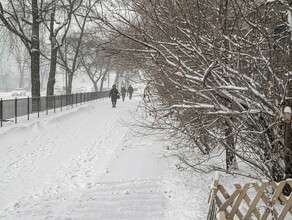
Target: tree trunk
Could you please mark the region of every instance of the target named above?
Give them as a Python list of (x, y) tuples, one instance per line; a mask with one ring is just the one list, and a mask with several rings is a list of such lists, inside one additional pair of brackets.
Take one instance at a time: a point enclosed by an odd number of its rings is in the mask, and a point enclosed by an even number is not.
[(51, 53), (51, 57), (50, 68), (48, 80), (47, 85), (47, 96), (54, 95), (55, 76), (56, 74), (57, 58), (57, 51), (58, 49), (53, 48), (53, 44), (52, 43)]
[(25, 58), (26, 54), (21, 50), (16, 51), (20, 54), (18, 54), (16, 55), (16, 59), (18, 66), (18, 68), (20, 72), (19, 84), (19, 88), (24, 88), (25, 84), (24, 86), (24, 76), (26, 64), (26, 56)]
[(98, 89), (97, 82), (92, 83), (94, 84), (94, 88), (95, 92), (98, 92)]
[(69, 73), (68, 76), (68, 88), (67, 86), (68, 91), (68, 95), (71, 94), (72, 94), (72, 90), (73, 78), (73, 73)]
[(31, 78), (30, 80), (29, 78), (28, 83), (27, 89), (30, 90), (31, 90)]
[(226, 143), (227, 146), (226, 151), (226, 169), (229, 170), (233, 170), (238, 169), (238, 166), (236, 161), (236, 157), (233, 151), (235, 151), (235, 144), (234, 137), (230, 134), (232, 134), (232, 130), (231, 126), (227, 123), (227, 127), (225, 131)]
[(38, 0), (32, 0), (32, 13), (33, 19), (32, 28), (31, 49), (31, 87), (32, 97), (39, 97), (40, 95), (40, 51), (39, 44), (40, 46), (39, 37), (39, 19), (38, 4)]
[(52, 10), (50, 24), (50, 34), (51, 50), (51, 54), (50, 67), (49, 76), (47, 84), (47, 96), (51, 96), (54, 95), (54, 90), (55, 80), (57, 61), (57, 57), (58, 49), (56, 43), (56, 37), (54, 33), (54, 30), (55, 14), (56, 7), (55, 4)]
[(100, 91), (103, 91), (103, 87), (104, 81), (106, 74), (104, 74), (101, 79), (100, 87)]
[(115, 82), (116, 88), (119, 89), (119, 85), (120, 73), (117, 73), (116, 75)]
[(108, 64), (107, 69), (103, 74), (101, 78), (100, 89), (100, 91), (103, 91), (103, 86), (105, 77), (108, 75), (109, 75), (109, 73), (108, 69), (109, 65)]
[[(236, 156), (234, 155), (233, 151), (235, 151), (235, 144), (234, 137), (229, 135), (232, 133), (232, 129), (231, 125), (227, 122), (226, 123), (227, 127), (225, 131), (226, 143), (227, 147), (226, 148), (226, 169), (229, 170), (236, 169), (238, 168), (236, 160)], [(220, 1), (219, 18), (221, 23), (222, 33), (225, 37), (226, 36), (228, 35), (227, 30), (228, 32), (228, 25), (227, 21), (229, 0), (222, 0)], [(224, 47), (224, 51), (222, 55), (223, 63), (228, 64), (228, 56), (226, 51), (228, 50), (228, 46), (229, 44), (227, 39), (223, 39)], [(228, 105), (230, 101), (227, 98), (226, 103)]]
[[(32, 0), (32, 14), (33, 18), (32, 27), (31, 48), (31, 52), (30, 50), (31, 56), (31, 96), (34, 97), (40, 97), (40, 49), (39, 44), (40, 46), (39, 37), (39, 17), (38, 4), (38, 0)], [(38, 99), (33, 99), (32, 106), (33, 111), (38, 111)]]
[(20, 73), (19, 86), (19, 88), (24, 88), (24, 72), (21, 68)]
[(125, 78), (125, 84), (126, 88), (128, 88), (130, 84), (130, 81), (129, 74), (126, 74), (126, 78), (125, 76), (126, 80)]
[(45, 78), (47, 74), (46, 75), (46, 71), (41, 71), (40, 74), (40, 87), (42, 91), (44, 88), (44, 84)]

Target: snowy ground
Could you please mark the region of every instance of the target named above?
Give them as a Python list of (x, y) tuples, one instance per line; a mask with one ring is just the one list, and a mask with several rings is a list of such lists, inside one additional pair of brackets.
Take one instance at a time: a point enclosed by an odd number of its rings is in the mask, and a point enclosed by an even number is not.
[(0, 130), (0, 219), (162, 219), (193, 219), (197, 220), (206, 218), (207, 208), (208, 187), (212, 182), (211, 177), (202, 178), (202, 176), (179, 171), (175, 169), (173, 161), (163, 158), (163, 144), (152, 137), (147, 136), (143, 137), (135, 135), (132, 130), (140, 129), (124, 123), (132, 121), (131, 112), (136, 112), (139, 97), (135, 97), (133, 101), (119, 102), (116, 109), (112, 109), (109, 99), (88, 103), (75, 108), (47, 116), (42, 115), (40, 119), (35, 118), (18, 124), (6, 124)]
[[(26, 97), (31, 96), (31, 92), (29, 92), (27, 91), (25, 96), (18, 96), (20, 95), (16, 96), (12, 96), (12, 92), (0, 92), (0, 99), (6, 100), (15, 99), (17, 97), (19, 99), (24, 98), (28, 98)], [(46, 93), (44, 90), (42, 93), (41, 91), (41, 96), (45, 96), (46, 94)]]
[[(0, 99), (6, 100), (11, 99), (15, 99), (15, 96), (12, 96), (12, 92), (0, 92)], [(18, 98), (23, 98), (28, 96), (18, 96)]]

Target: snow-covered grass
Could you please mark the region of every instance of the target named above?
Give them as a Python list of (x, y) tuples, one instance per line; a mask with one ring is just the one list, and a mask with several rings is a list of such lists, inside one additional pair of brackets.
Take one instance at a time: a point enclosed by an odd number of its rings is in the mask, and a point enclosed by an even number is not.
[(212, 183), (211, 175), (205, 178), (201, 175), (178, 171), (174, 167), (174, 161), (164, 158), (163, 144), (153, 137), (145, 136), (137, 136), (132, 130), (138, 129), (124, 123), (132, 121), (131, 112), (135, 112), (140, 98), (135, 96), (133, 100), (119, 101), (115, 109), (111, 108), (111, 104), (109, 99), (89, 103), (54, 114), (44, 115), (39, 119), (35, 117), (29, 121), (23, 120), (18, 124), (6, 124), (0, 130), (0, 219), (162, 219), (205, 219), (207, 210), (208, 185)]

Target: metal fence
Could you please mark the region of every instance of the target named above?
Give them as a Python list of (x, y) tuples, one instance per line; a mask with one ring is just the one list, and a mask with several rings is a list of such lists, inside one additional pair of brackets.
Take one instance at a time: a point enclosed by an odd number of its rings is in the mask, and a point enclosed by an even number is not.
[(38, 118), (41, 112), (45, 112), (45, 110), (47, 115), (50, 110), (54, 110), (55, 113), (57, 108), (61, 108), (61, 112), (63, 107), (70, 106), (75, 106), (79, 104), (103, 98), (108, 97), (110, 91), (101, 91), (103, 92), (80, 93), (79, 94), (63, 95), (52, 96), (38, 97), (17, 98), (8, 100), (0, 100), (0, 123), (2, 128), (4, 122), (11, 121), (14, 119), (15, 123), (17, 123), (17, 118), (23, 116), (27, 116), (28, 121), (31, 114), (37, 114)]

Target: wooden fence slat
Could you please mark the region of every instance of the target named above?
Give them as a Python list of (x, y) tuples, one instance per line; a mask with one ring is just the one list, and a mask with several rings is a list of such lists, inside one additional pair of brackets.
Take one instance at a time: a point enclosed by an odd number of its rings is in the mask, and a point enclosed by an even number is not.
[[(280, 202), (283, 202), (285, 204), (288, 202), (284, 195), (281, 193), (278, 198), (282, 201)], [(276, 191), (277, 187), (278, 187), (276, 183), (274, 182), (270, 182), (270, 184), (275, 191)]]
[[(247, 194), (244, 196), (244, 199), (248, 205), (249, 206), (251, 202), (251, 200)], [(260, 214), (258, 210), (256, 209), (255, 208), (253, 212), (258, 220), (259, 218), (260, 220)]]
[[(236, 215), (237, 215), (239, 219), (243, 219), (243, 216), (239, 209), (238, 210), (236, 213)], [(234, 185), (236, 188), (237, 189), (241, 190), (242, 188), (240, 184), (234, 184)], [(244, 199), (246, 197), (245, 195)]]
[[(220, 203), (219, 197), (218, 199), (216, 195), (217, 194), (218, 188), (219, 179), (218, 172), (215, 172), (215, 176), (212, 188), (210, 188), (209, 199), (208, 197), (208, 202), (210, 202), (207, 218), (207, 220), (210, 218), (210, 214), (212, 211), (213, 206), (216, 205), (215, 203), (214, 205), (214, 198), (216, 201), (217, 205)], [(218, 201), (219, 203), (217, 203), (217, 199)]]
[[(292, 213), (292, 193), (289, 198), (285, 197), (283, 193), (283, 190), (286, 184), (289, 184), (292, 188), (292, 181), (290, 180), (288, 181), (282, 181), (278, 183), (274, 182), (264, 182), (260, 187), (258, 183), (246, 183), (243, 187), (239, 184), (234, 184), (236, 189), (230, 196), (223, 186), (224, 185), (219, 185), (219, 181), (213, 184), (218, 186), (212, 189), (213, 198), (216, 200), (216, 204), (219, 208), (218, 214), (222, 214), (224, 215), (223, 219), (228, 218), (226, 219), (230, 220), (234, 219), (235, 214), (241, 220), (243, 219), (243, 216), (239, 208), (243, 201), (247, 204), (248, 208), (247, 212), (244, 216), (244, 220), (250, 220), (253, 214), (258, 220), (265, 220), (269, 217), (273, 217), (273, 219), (284, 220), (288, 212)], [(250, 187), (251, 186), (257, 191), (255, 196), (252, 201), (247, 193)], [(269, 185), (274, 189), (271, 199), (266, 196), (265, 192)], [(280, 200), (283, 205), (283, 208), (279, 214), (277, 211), (275, 205), (278, 199)], [(266, 204), (266, 208), (258, 210), (259, 203), (260, 199)], [(219, 196), (218, 191), (224, 197), (225, 201), (221, 202)], [(229, 206), (232, 208), (229, 215), (227, 210)], [(266, 193), (270, 195), (270, 191)], [(211, 200), (209, 195), (209, 200)]]
[[(281, 193), (278, 198), (280, 199), (282, 203), (287, 204), (287, 202), (288, 202), (286, 198), (283, 194), (284, 193)], [(274, 190), (277, 188), (277, 184), (274, 182), (270, 182), (271, 185)], [(288, 183), (291, 185), (292, 183), (292, 181), (282, 181)], [(292, 215), (292, 206), (289, 210), (289, 211)]]
[(219, 214), (219, 220), (226, 220), (226, 213), (224, 211), (220, 211)]
[(210, 218), (210, 215), (212, 211), (212, 209), (214, 205), (213, 203), (214, 203), (213, 197), (210, 201), (210, 203), (208, 211), (207, 220), (211, 219)]
[[(271, 213), (269, 209), (268, 210), (266, 209), (261, 219), (262, 220), (266, 220), (270, 214)], [(277, 218), (276, 217), (276, 219), (277, 219)]]
[[(264, 204), (268, 204), (269, 200), (269, 199), (264, 193), (262, 196), (262, 200), (266, 203)], [(258, 191), (260, 187), (257, 183), (254, 183), (252, 184), (253, 186), (256, 190), (257, 191)]]
[[(250, 206), (251, 200), (247, 194), (245, 194), (244, 198), (243, 198), (247, 204), (249, 206)], [(259, 218), (260, 220), (260, 214), (258, 210), (256, 209), (255, 208), (254, 213), (258, 220)], [(241, 185), (239, 184), (234, 184), (234, 185), (237, 189), (241, 189)]]
[(279, 197), (282, 193), (282, 191), (285, 185), (286, 185), (286, 181), (284, 181), (280, 182), (280, 183), (275, 191), (273, 196), (271, 202), (270, 206), (273, 207), (272, 213), (276, 219), (278, 218), (278, 214), (275, 208), (274, 209), (274, 204), (275, 204)]
[(210, 201), (212, 193), (211, 187), (209, 185), (209, 190), (208, 203), (210, 203)]
[[(266, 205), (269, 205), (269, 199), (264, 193), (261, 198), (262, 198), (262, 199)], [(259, 190), (259, 185), (257, 183), (253, 183), (254, 188), (257, 190)], [(276, 218), (278, 215), (278, 213), (274, 207), (273, 209), (273, 213)], [(267, 214), (270, 214), (265, 212), (263, 215), (262, 219), (265, 220), (265, 218), (263, 218), (267, 215), (268, 216)], [(268, 183), (271, 184), (271, 182)]]
[(241, 191), (242, 190), (238, 190), (238, 188), (222, 205), (219, 210), (220, 211), (224, 211), (234, 200)]
[(290, 209), (292, 204), (292, 197), (290, 194), (290, 197), (284, 208), (281, 213), (278, 219), (279, 220), (284, 220), (285, 217), (287, 213)]
[(243, 187), (241, 192), (237, 199), (235, 204), (231, 211), (229, 217), (228, 215), (228, 219), (231, 219), (232, 220), (234, 216), (237, 211), (240, 204), (245, 195), (245, 194), (248, 189), (250, 184), (245, 184), (244, 187)]
[(216, 203), (218, 207), (221, 207), (222, 203), (218, 196), (216, 194), (215, 197)]
[(249, 220), (254, 210), (255, 209), (258, 202), (262, 196), (268, 184), (268, 182), (262, 183), (262, 185), (259, 189), (258, 192), (249, 208), (249, 209), (246, 215), (245, 216), (244, 220)]
[(230, 197), (228, 193), (222, 185), (218, 185), (218, 189), (226, 200), (227, 199)]
[[(212, 204), (210, 203), (208, 211), (207, 218), (205, 219), (209, 220), (210, 214), (212, 208)], [(212, 202), (211, 200), (210, 202)]]
[(271, 200), (272, 204), (271, 205), (273, 206), (278, 198), (282, 192), (283, 189), (286, 184), (285, 180), (284, 182), (283, 180), (277, 187), (272, 198), (272, 202)]

